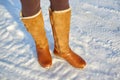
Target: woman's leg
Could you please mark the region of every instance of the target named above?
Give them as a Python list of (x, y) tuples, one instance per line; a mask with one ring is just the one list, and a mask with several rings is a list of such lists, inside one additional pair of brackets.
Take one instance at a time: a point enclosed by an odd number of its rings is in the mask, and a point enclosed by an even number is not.
[(34, 15), (39, 12), (40, 8), (40, 0), (21, 0), (22, 10), (22, 16), (25, 17), (31, 16)]
[(50, 7), (51, 9), (56, 11), (68, 9), (69, 7), (69, 0), (50, 0), (50, 5), (51, 3)]
[(46, 68), (51, 66), (52, 64), (52, 58), (50, 54), (48, 42), (46, 35), (46, 33), (44, 27), (44, 22), (41, 9), (40, 8), (40, 0), (21, 0), (22, 8), (22, 12), (21, 19), (28, 31), (32, 36), (36, 44), (36, 52), (37, 50), (38, 61), (42, 67)]
[(82, 57), (81, 57), (74, 52), (72, 50), (69, 45), (69, 36), (70, 26), (71, 10), (69, 7), (69, 3), (68, 1), (70, 0), (50, 0), (51, 5), (50, 8), (51, 8), (50, 13), (50, 19), (53, 33), (54, 39), (54, 54), (63, 58), (74, 67), (79, 68), (84, 68), (86, 64), (86, 63)]

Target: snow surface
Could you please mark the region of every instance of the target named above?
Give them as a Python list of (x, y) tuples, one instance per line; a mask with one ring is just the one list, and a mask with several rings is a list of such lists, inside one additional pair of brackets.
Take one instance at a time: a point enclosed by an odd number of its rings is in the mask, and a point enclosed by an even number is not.
[(45, 69), (40, 66), (37, 61), (37, 57), (34, 42), (31, 36), (26, 30), (23, 24), (20, 19), (19, 12), (20, 14), (21, 6), (19, 0), (0, 0), (0, 80), (120, 80), (120, 0), (70, 0), (70, 2), (72, 10), (71, 27), (70, 36), (70, 45), (73, 50), (79, 55), (80, 55), (86, 60), (87, 64), (86, 68), (81, 70), (82, 69), (76, 69), (71, 66), (65, 61), (61, 59), (56, 58), (53, 54), (52, 51), (54, 46), (51, 28), (50, 25), (48, 13), (49, 0), (41, 0), (42, 9), (44, 17), (46, 30), (48, 39), (49, 39), (50, 48), (53, 59), (53, 64), (51, 68), (49, 69)]

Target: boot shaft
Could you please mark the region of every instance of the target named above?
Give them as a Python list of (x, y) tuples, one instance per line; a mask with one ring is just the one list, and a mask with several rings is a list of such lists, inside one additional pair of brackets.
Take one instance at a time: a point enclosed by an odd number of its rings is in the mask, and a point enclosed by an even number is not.
[(53, 13), (50, 9), (49, 11), (50, 19), (53, 33), (54, 39), (54, 45), (56, 50), (61, 52), (65, 50), (63, 49), (69, 49), (69, 38), (70, 24), (71, 13), (71, 9), (69, 7), (69, 9), (61, 11), (53, 11)]
[(35, 15), (27, 17), (22, 17), (21, 15), (21, 19), (25, 26), (28, 32), (31, 33), (31, 34), (35, 41), (36, 45), (38, 45), (39, 44), (41, 48), (42, 48), (47, 45), (48, 45), (48, 42), (46, 37), (46, 33), (44, 27), (44, 22), (42, 12), (41, 10)]

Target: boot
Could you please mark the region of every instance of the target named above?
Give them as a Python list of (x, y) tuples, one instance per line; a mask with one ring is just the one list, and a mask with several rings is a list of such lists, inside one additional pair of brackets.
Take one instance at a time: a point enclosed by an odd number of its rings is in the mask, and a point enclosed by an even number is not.
[(70, 49), (69, 44), (69, 37), (70, 25), (71, 9), (69, 8), (70, 9), (59, 11), (52, 11), (50, 8), (49, 12), (50, 16), (50, 20), (53, 32), (54, 40), (54, 54), (64, 59), (70, 64), (74, 67), (77, 68), (84, 68), (86, 64), (86, 63), (83, 59)]
[(46, 68), (50, 67), (52, 63), (52, 59), (50, 53), (48, 43), (46, 36), (45, 30), (44, 27), (44, 23), (42, 14), (41, 9), (38, 13), (32, 16), (26, 17), (21, 17), (21, 19), (23, 22), (28, 31), (32, 36), (35, 41), (37, 54), (38, 56), (38, 61), (42, 67)]

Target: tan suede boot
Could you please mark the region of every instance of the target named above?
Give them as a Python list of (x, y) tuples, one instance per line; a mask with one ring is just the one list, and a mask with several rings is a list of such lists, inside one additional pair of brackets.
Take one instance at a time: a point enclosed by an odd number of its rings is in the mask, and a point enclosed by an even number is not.
[(84, 68), (86, 64), (86, 62), (79, 56), (70, 49), (69, 44), (69, 38), (70, 24), (71, 10), (69, 7), (69, 9), (61, 11), (53, 11), (49, 10), (50, 15), (50, 19), (53, 32), (54, 40), (54, 45), (55, 43), (54, 48), (54, 54), (64, 59), (74, 67), (79, 68)]
[(38, 61), (42, 67), (46, 68), (50, 67), (52, 63), (52, 59), (50, 53), (48, 43), (46, 36), (46, 35), (44, 27), (44, 23), (42, 14), (41, 9), (36, 15), (28, 17), (21, 17), (21, 19), (23, 22), (29, 33), (31, 34), (34, 39), (36, 44), (36, 48), (38, 57)]

